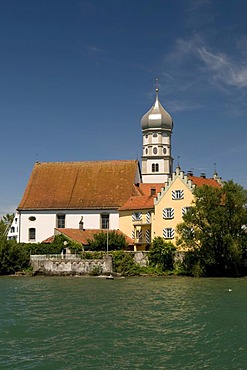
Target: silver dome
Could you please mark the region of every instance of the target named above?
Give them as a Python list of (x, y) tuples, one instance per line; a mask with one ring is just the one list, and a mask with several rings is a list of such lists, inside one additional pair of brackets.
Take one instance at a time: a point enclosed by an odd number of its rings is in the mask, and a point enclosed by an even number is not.
[(156, 89), (156, 99), (154, 104), (150, 110), (142, 117), (141, 122), (142, 130), (153, 128), (156, 129), (163, 128), (161, 129), (166, 129), (172, 131), (173, 127), (173, 121), (170, 115), (162, 106), (159, 101), (158, 96), (158, 89)]

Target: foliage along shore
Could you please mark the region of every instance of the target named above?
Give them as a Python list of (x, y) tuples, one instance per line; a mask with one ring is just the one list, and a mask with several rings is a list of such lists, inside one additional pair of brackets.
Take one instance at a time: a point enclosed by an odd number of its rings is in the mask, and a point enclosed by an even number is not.
[[(113, 231), (108, 233), (108, 248), (113, 258), (113, 272), (128, 276), (145, 274), (152, 275), (178, 275), (210, 277), (238, 277), (247, 275), (247, 190), (232, 181), (224, 182), (222, 188), (213, 188), (209, 186), (198, 187), (194, 191), (195, 200), (183, 218), (183, 222), (177, 226), (178, 237), (175, 244), (184, 251), (182, 259), (173, 243), (164, 241), (160, 236), (153, 239), (148, 254), (148, 267), (142, 267), (134, 262), (133, 254), (124, 251), (127, 247), (125, 238), (120, 236)], [(27, 244), (8, 241), (6, 235), (11, 222), (12, 215), (6, 215), (0, 221), (0, 275), (14, 274), (19, 271), (25, 271), (30, 272), (30, 254), (60, 254), (63, 248), (65, 239), (71, 252), (81, 254), (82, 258), (98, 258), (107, 252), (107, 235), (101, 232), (95, 235), (93, 240), (89, 241), (88, 252), (82, 251), (82, 246), (68, 239), (61, 235), (57, 235), (51, 244), (40, 243), (36, 244)]]

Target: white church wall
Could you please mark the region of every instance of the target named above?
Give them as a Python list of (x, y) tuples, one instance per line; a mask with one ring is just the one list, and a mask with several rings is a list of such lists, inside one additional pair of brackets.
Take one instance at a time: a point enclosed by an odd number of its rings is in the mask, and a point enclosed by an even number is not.
[[(109, 214), (109, 229), (119, 229), (119, 215), (118, 211), (112, 210), (80, 210), (70, 211), (60, 210), (54, 211), (55, 210), (50, 211), (31, 211), (33, 212), (23, 211), (21, 212), (19, 218), (19, 228), (21, 232), (18, 241), (27, 243), (32, 242), (36, 243), (41, 242), (54, 234), (54, 230), (57, 226), (57, 215), (65, 214), (65, 228), (79, 228), (79, 223), (83, 217), (84, 229), (101, 229), (101, 214)], [(29, 229), (35, 229), (35, 239), (30, 239), (30, 234)]]

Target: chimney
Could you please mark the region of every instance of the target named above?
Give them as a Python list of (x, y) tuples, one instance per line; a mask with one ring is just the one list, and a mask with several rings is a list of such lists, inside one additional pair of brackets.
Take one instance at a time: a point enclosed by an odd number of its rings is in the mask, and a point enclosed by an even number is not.
[(153, 196), (156, 195), (156, 189), (155, 188), (151, 188), (151, 194), (149, 195)]
[(84, 230), (84, 227), (83, 216), (81, 216), (81, 220), (79, 222), (79, 230)]
[(193, 172), (194, 171), (190, 170), (187, 172), (187, 176), (193, 176)]
[(202, 172), (200, 175), (201, 178), (206, 178), (206, 173)]

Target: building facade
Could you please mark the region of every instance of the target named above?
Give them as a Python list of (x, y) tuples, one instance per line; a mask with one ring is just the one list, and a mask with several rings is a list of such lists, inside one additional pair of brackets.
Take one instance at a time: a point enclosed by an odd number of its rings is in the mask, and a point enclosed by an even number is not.
[(215, 187), (220, 187), (221, 181), (216, 175), (212, 178), (207, 178), (203, 175), (197, 177), (190, 174), (185, 174), (178, 166), (169, 178), (167, 182), (159, 189), (159, 184), (152, 184), (152, 189), (156, 186), (157, 192), (155, 195), (143, 196), (137, 195), (129, 199), (119, 210), (120, 221), (119, 222), (121, 231), (134, 239), (134, 250), (148, 250), (152, 240), (156, 237), (161, 237), (165, 240), (176, 244), (177, 233), (176, 230), (177, 225), (182, 222), (183, 216), (193, 204), (194, 196), (193, 192), (196, 186), (201, 186), (205, 185)]
[(119, 229), (119, 213), (118, 209), (124, 204), (127, 199), (136, 193), (135, 184), (139, 184), (141, 181), (140, 169), (138, 161), (132, 160), (126, 161), (121, 161), (70, 162), (54, 163), (36, 163), (34, 167), (24, 194), (18, 208), (18, 233), (17, 238), (18, 242), (40, 242), (54, 234), (54, 228), (72, 228), (79, 229), (83, 223), (83, 228), (90, 229)]

